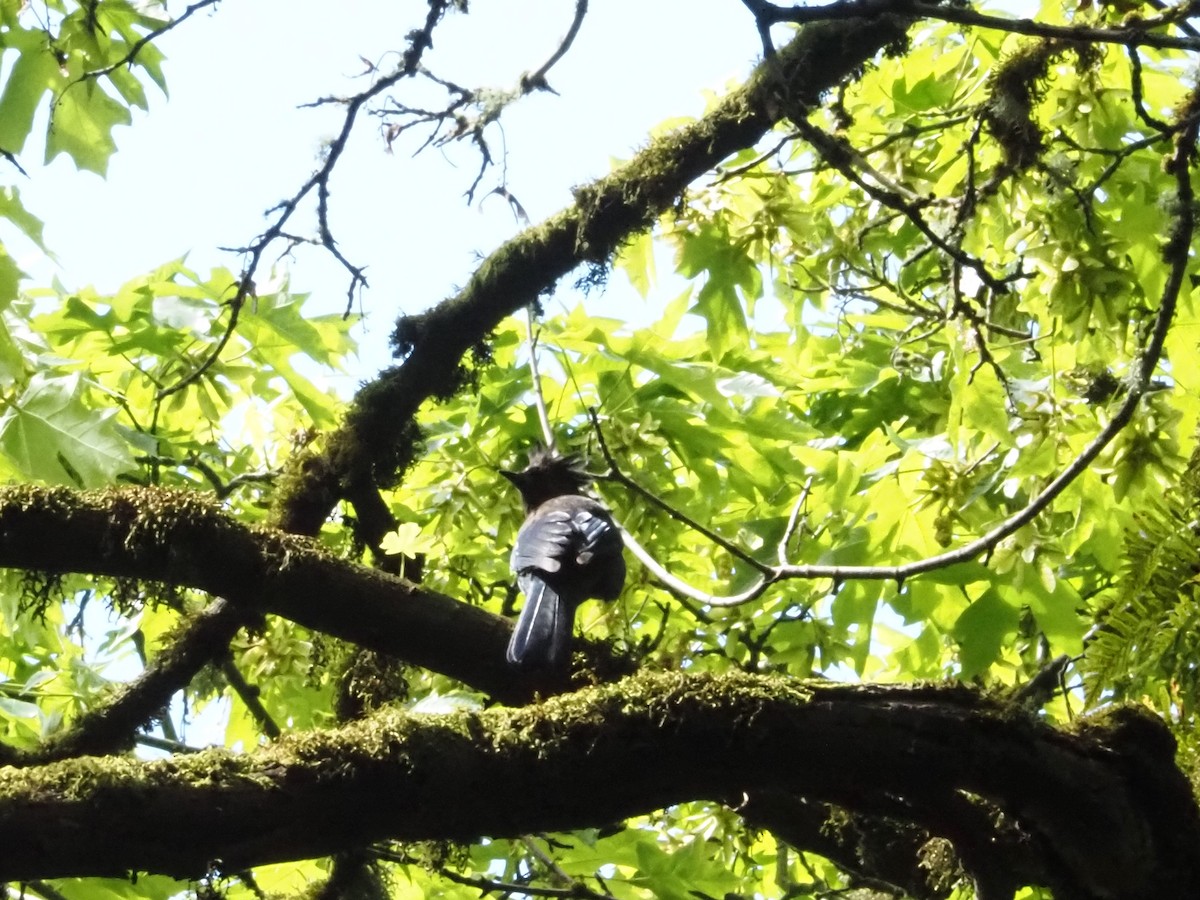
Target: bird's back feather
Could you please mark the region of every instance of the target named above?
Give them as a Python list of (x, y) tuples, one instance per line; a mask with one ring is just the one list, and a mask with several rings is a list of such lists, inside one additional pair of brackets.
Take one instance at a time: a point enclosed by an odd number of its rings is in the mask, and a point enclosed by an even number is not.
[(526, 599), (506, 654), (510, 662), (527, 667), (562, 667), (567, 661), (575, 609), (587, 598), (616, 599), (624, 583), (625, 569), (620, 534), (606, 509), (599, 502), (576, 493), (551, 497), (531, 512), (518, 533), (510, 560)]

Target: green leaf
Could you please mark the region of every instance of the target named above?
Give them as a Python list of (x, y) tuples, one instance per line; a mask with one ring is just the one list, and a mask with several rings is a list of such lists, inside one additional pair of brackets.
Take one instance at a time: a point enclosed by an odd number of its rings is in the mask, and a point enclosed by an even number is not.
[(111, 483), (119, 473), (132, 469), (135, 465), (129, 449), (112, 422), (116, 411), (88, 409), (83, 400), (85, 392), (82, 376), (77, 374), (66, 377), (36, 375), (20, 398), (11, 405), (0, 421), (0, 449), (22, 473), (33, 480), (83, 487), (96, 487)]
[(16, 154), (22, 150), (32, 128), (35, 115), (44, 95), (62, 82), (63, 78), (56, 60), (48, 48), (44, 33), (13, 29), (4, 33), (4, 45), (10, 51), (15, 50), (18, 55), (4, 82), (3, 91), (0, 95), (0, 149)]
[(687, 277), (695, 277), (704, 272), (707, 277), (697, 295), (694, 311), (703, 317), (707, 323), (708, 342), (714, 359), (719, 360), (732, 348), (743, 346), (749, 335), (743, 299), (750, 304), (762, 294), (762, 278), (757, 266), (744, 247), (735, 244), (727, 231), (720, 227), (705, 229), (694, 235), (687, 235), (682, 241), (678, 271)]
[(405, 522), (400, 524), (395, 530), (385, 535), (380, 545), (382, 550), (389, 555), (402, 555), (407, 557), (414, 558), (420, 554), (432, 552), (436, 547), (436, 543), (427, 536), (422, 536), (420, 526), (412, 522)]
[(999, 658), (1001, 649), (1018, 628), (1019, 611), (1005, 602), (997, 591), (989, 588), (960, 615), (952, 630), (952, 635), (958, 643), (962, 678), (973, 678), (983, 673)]
[(48, 163), (61, 153), (69, 154), (79, 169), (92, 171), (102, 176), (106, 175), (108, 162), (117, 147), (111, 133), (116, 126), (130, 124), (131, 118), (128, 108), (109, 97), (100, 86), (91, 80), (70, 84), (59, 96), (53, 107), (51, 120), (48, 129), (45, 159)]
[(33, 242), (44, 252), (48, 252), (43, 240), (43, 225), (42, 221), (28, 212), (22, 203), (18, 189), (11, 186), (0, 187), (0, 216), (8, 220), (20, 230), (27, 238)]
[(4, 308), (18, 296), (20, 280), (25, 277), (25, 273), (18, 267), (3, 245), (0, 245), (0, 309)]
[(654, 242), (650, 233), (643, 233), (632, 238), (621, 247), (615, 265), (625, 272), (632, 286), (636, 289), (643, 299), (647, 297), (655, 279)]

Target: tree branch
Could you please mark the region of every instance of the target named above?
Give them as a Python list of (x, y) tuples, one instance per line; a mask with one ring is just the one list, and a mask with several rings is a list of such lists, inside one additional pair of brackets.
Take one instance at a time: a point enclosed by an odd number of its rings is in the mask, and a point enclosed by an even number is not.
[(671, 207), (690, 183), (736, 151), (753, 145), (791, 109), (816, 103), (823, 92), (850, 75), (882, 48), (904, 36), (909, 21), (882, 15), (869, 22), (825, 23), (803, 29), (794, 41), (757, 69), (744, 87), (732, 93), (704, 118), (654, 142), (618, 171), (577, 191), (575, 204), (503, 245), (481, 264), (464, 290), (421, 315), (400, 321), (397, 338), (403, 329), (405, 360), (359, 392), (341, 431), (331, 436), (323, 463), (314, 467), (323, 477), (307, 479), (283, 503), (282, 526), (295, 533), (314, 534), (336, 498), (356, 493), (367, 500), (368, 485), (391, 483), (411, 457), (414, 415), (427, 398), (455, 393), (462, 382), (461, 360), (490, 333), (503, 318), (531, 303), (579, 264), (605, 262), (630, 235), (648, 228), (657, 216)]
[[(536, 686), (505, 663), (504, 652), (512, 627), (504, 618), (377, 571), (326, 555), (318, 545), (271, 530), (247, 527), (195, 493), (146, 488), (86, 493), (26, 486), (0, 489), (0, 566), (58, 573), (79, 573), (138, 578), (197, 589), (228, 600), (240, 613), (280, 615), (304, 626), (451, 676), (502, 701), (527, 702)], [(536, 684), (543, 694), (569, 686), (564, 678), (561, 685)], [(241, 620), (231, 613), (230, 626)]]
[(1031, 36), (1065, 40), (1077, 43), (1103, 43), (1130, 46), (1145, 46), (1163, 49), (1200, 50), (1200, 40), (1193, 36), (1179, 37), (1155, 33), (1151, 29), (1176, 23), (1169, 16), (1159, 20), (1130, 18), (1129, 24), (1120, 28), (1106, 28), (1081, 25), (1057, 25), (1039, 22), (1028, 18), (1012, 19), (982, 13), (968, 7), (911, 0), (898, 6), (889, 0), (841, 0), (821, 6), (801, 6), (783, 7), (761, 0), (743, 0), (754, 14), (761, 30), (775, 23), (788, 22), (800, 24), (823, 21), (842, 21), (850, 19), (866, 19), (881, 13), (903, 14)]
[(27, 766), (80, 755), (101, 755), (132, 748), (138, 737), (137, 730), (166, 709), (173, 694), (184, 687), (203, 666), (227, 652), (229, 643), (248, 618), (245, 611), (219, 599), (187, 621), (178, 637), (134, 680), (121, 688), (112, 700), (87, 712), (68, 730), (53, 738), (41, 747), (20, 757), (8, 764)]
[(151, 30), (132, 44), (124, 56), (112, 64), (85, 73), (62, 90), (64, 94), (77, 84), (89, 80), (96, 80), (113, 72), (126, 65), (131, 66), (142, 49), (149, 44), (180, 25), (197, 12), (207, 7), (215, 7), (221, 0), (200, 0), (190, 5), (178, 16), (164, 23), (161, 27)]
[(852, 810), (885, 802), (935, 834), (946, 827), (944, 811), (957, 796), (981, 797), (1003, 815), (960, 820), (955, 827), (985, 830), (949, 839), (986, 841), (1000, 820), (1026, 837), (1005, 843), (1048, 886), (1074, 898), (1191, 898), (1200, 890), (1200, 821), (1185, 778), (1173, 765), (1174, 742), (1161, 722), (1131, 708), (1070, 734), (965, 688), (889, 688), (803, 683), (762, 676), (657, 674), (580, 692), (517, 711), (501, 708), (443, 716), (406, 715), (390, 709), (338, 730), (289, 737), (246, 756), (211, 750), (170, 761), (78, 760), (32, 770), (0, 770), (0, 879), (19, 880), (139, 870), (196, 876), (218, 859), (222, 870), (333, 853), (377, 840), (472, 839), (574, 829), (618, 820), (686, 800), (740, 796), (760, 790), (780, 791)]
[[(836, 582), (851, 580), (894, 580), (899, 583), (920, 574), (972, 561), (993, 551), (1000, 542), (1036, 518), (1099, 457), (1102, 452), (1131, 421), (1142, 398), (1154, 388), (1152, 376), (1159, 363), (1189, 265), (1189, 249), (1196, 228), (1190, 167), (1200, 130), (1200, 87), (1194, 87), (1187, 104), (1181, 107), (1172, 154), (1165, 160), (1165, 168), (1176, 176), (1177, 199), (1172, 205), (1175, 215), (1162, 254), (1169, 268), (1147, 344), (1133, 365), (1127, 393), (1109, 421), (1068, 465), (1023, 507), (979, 537), (953, 550), (899, 565), (869, 566), (767, 564), (754, 561), (762, 576), (737, 595), (721, 596), (698, 590), (671, 575), (624, 531), (625, 543), (669, 590), (712, 606), (731, 607), (750, 603), (776, 582), (787, 579), (831, 578)], [(727, 543), (704, 528), (696, 529), (728, 550)], [(605, 457), (615, 474), (614, 459), (602, 442)], [(613, 479), (633, 485), (625, 476)], [(746, 560), (744, 550), (735, 555)], [(680, 514), (672, 513), (673, 517), (686, 521)]]

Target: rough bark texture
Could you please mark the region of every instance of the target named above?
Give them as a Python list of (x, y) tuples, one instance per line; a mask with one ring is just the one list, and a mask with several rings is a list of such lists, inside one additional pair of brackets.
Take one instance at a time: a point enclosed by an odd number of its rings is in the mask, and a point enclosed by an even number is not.
[(227, 869), (340, 852), (382, 838), (463, 840), (577, 828), (620, 819), (690, 799), (739, 797), (757, 791), (779, 791), (848, 808), (903, 804), (913, 821), (937, 834), (949, 827), (944, 812), (955, 798), (972, 797), (1003, 814), (969, 823), (971, 828), (1018, 829), (1024, 841), (1006, 843), (1023, 868), (1067, 897), (1112, 898), (1200, 896), (1200, 824), (1185, 781), (1172, 764), (1173, 741), (1160, 722), (1132, 710), (1066, 734), (1042, 724), (1034, 715), (963, 688), (834, 686), (744, 675), (718, 676), (648, 675), (556, 698), (540, 706), (437, 716), (407, 716), (390, 710), (336, 731), (298, 735), (244, 757), (220, 751), (164, 761), (82, 758), (28, 770), (0, 769), (0, 879), (15, 880), (140, 870), (195, 876), (216, 859)]
[(26, 486), (0, 490), (0, 566), (56, 573), (83, 573), (143, 579), (200, 590), (225, 599), (248, 613), (272, 613), (325, 633), (448, 675), (506, 702), (527, 701), (534, 686), (515, 677), (503, 656), (512, 625), (503, 618), (397, 578), (326, 555), (316, 544), (271, 530), (246, 527), (196, 493), (158, 489), (128, 489), (86, 493)]

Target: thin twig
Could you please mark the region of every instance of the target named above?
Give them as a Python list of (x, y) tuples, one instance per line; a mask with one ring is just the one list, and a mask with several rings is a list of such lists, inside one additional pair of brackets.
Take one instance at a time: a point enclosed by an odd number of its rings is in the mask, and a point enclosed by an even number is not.
[(802, 511), (807, 502), (813, 479), (811, 475), (806, 481), (793, 507), (786, 527), (777, 547), (777, 552), (779, 563), (784, 566), (788, 563), (787, 554), (787, 547), (800, 522)]
[(555, 64), (560, 61), (569, 49), (580, 30), (584, 18), (588, 9), (588, 0), (576, 0), (575, 14), (570, 27), (559, 46), (546, 62), (539, 69), (522, 77), (521, 82), (522, 89), (527, 92), (534, 89), (551, 90), (546, 81), (546, 75)]
[(438, 874), (450, 881), (479, 890), (484, 894), (494, 893), (555, 898), (580, 898), (580, 900), (616, 900), (611, 895), (595, 892), (579, 882), (573, 880), (570, 886), (559, 888), (542, 887), (471, 876), (462, 875), (445, 868), (438, 868)]
[(29, 177), (27, 172), (20, 164), (16, 156), (10, 151), (0, 149), (0, 157), (2, 157), (15, 167), (24, 177)]
[(1145, 107), (1143, 95), (1142, 72), (1141, 58), (1136, 47), (1128, 46), (1127, 51), (1131, 66), (1131, 99), (1140, 118), (1152, 129), (1162, 134), (1169, 134), (1175, 129), (1153, 116)]
[(754, 16), (756, 25), (763, 48), (764, 58), (768, 59), (774, 56), (776, 52), (770, 33), (772, 21), (768, 13), (772, 5), (761, 0), (742, 0), (743, 4), (749, 9)]
[(156, 392), (154, 400), (157, 404), (199, 380), (216, 362), (236, 330), (240, 312), (246, 298), (253, 295), (253, 284), (248, 279), (248, 273), (244, 273), (236, 294), (229, 302), (231, 312), (229, 320), (219, 340), (205, 359), (194, 369), (174, 384), (160, 389)]
[(520, 842), (530, 854), (538, 860), (549, 872), (553, 880), (560, 884), (567, 885), (574, 885), (577, 881), (567, 873), (554, 861), (552, 857), (538, 846), (531, 836), (521, 836)]
[(617, 525), (625, 546), (660, 583), (663, 587), (673, 594), (694, 600), (707, 605), (719, 607), (731, 607), (745, 604), (759, 597), (775, 579), (761, 578), (744, 591), (734, 595), (716, 595), (694, 587), (671, 573), (653, 558), (650, 554), (619, 521)]
[(180, 25), (200, 9), (216, 5), (221, 0), (201, 0), (188, 6), (181, 15), (169, 21), (161, 27), (151, 31), (135, 42), (121, 59), (107, 66), (84, 73), (64, 88), (55, 100), (56, 105), (66, 91), (78, 84), (88, 80), (95, 80), (110, 74), (125, 65), (131, 65), (137, 56), (145, 46)]
[(259, 690), (248, 682), (237, 668), (230, 655), (226, 653), (220, 661), (219, 667), (227, 682), (247, 708), (252, 717), (266, 736), (273, 740), (278, 739), (283, 732), (262, 703)]
[(527, 310), (527, 319), (530, 353), (530, 365), (532, 384), (536, 407), (543, 434), (543, 440), (547, 449), (551, 450), (555, 448), (554, 434), (550, 423), (543, 393), (538, 365), (538, 333), (535, 328), (534, 310), (531, 305)]
[(875, 200), (888, 207), (904, 214), (931, 243), (960, 265), (973, 270), (987, 287), (1001, 293), (1007, 292), (1008, 288), (1005, 279), (992, 275), (981, 260), (975, 258), (936, 233), (920, 213), (921, 203), (889, 187), (881, 180), (880, 185), (873, 184), (861, 175), (852, 164), (857, 154), (842, 140), (803, 119), (794, 122), (798, 131), (821, 155), (824, 160)]
[(674, 508), (622, 472), (607, 445), (601, 428), (596, 410), (590, 407), (589, 413), (602, 454), (609, 467), (609, 471), (604, 479), (622, 484), (665, 512), (672, 518), (683, 523), (732, 555), (748, 563), (765, 575), (771, 574), (771, 567), (756, 559), (739, 546), (697, 522)]

